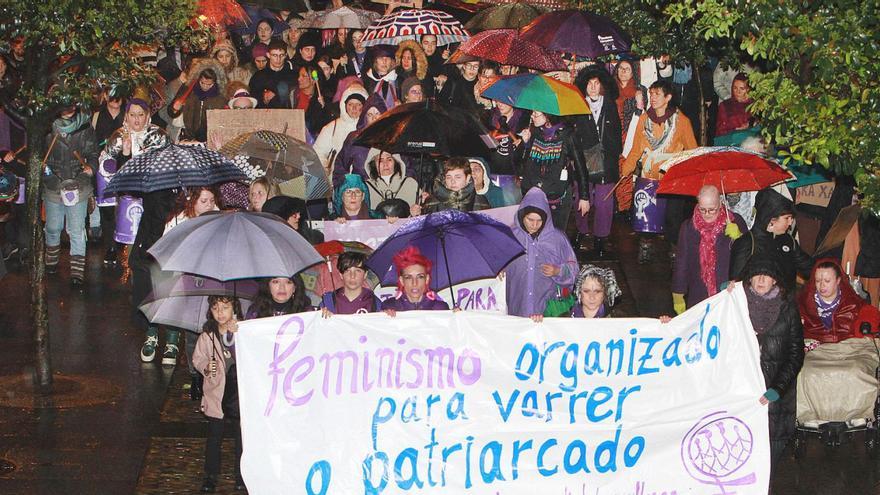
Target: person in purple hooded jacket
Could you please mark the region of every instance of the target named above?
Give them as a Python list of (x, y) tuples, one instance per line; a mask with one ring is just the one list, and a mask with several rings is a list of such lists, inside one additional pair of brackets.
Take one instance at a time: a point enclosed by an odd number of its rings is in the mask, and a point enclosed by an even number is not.
[(343, 286), (333, 291), (329, 291), (323, 294), (321, 304), (322, 316), (327, 319), (334, 314), (355, 314), (377, 312), (381, 306), (381, 302), (372, 290), (363, 285), (366, 278), (366, 255), (358, 252), (344, 252), (338, 256), (337, 269), (342, 274)]
[(427, 258), (415, 246), (408, 246), (396, 254), (393, 258), (393, 262), (398, 272), (398, 290), (394, 297), (384, 300), (381, 308), (390, 316), (395, 316), (397, 311), (426, 310), (448, 310), (449, 306), (445, 301), (439, 300), (434, 292), (430, 290), (430, 277), (432, 262)]
[(505, 270), (508, 314), (528, 317), (541, 322), (547, 301), (556, 295), (557, 287), (569, 287), (573, 284), (578, 273), (578, 265), (575, 254), (564, 233), (554, 226), (549, 204), (546, 194), (537, 187), (532, 187), (524, 196), (517, 212), (515, 224), (512, 229), (514, 235), (525, 248), (525, 254), (513, 260)]

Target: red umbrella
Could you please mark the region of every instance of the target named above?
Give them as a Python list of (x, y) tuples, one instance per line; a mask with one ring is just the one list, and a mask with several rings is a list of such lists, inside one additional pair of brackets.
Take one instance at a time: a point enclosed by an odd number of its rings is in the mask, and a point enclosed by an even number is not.
[(204, 22), (208, 24), (225, 27), (230, 26), (247, 25), (250, 21), (249, 16), (240, 4), (234, 0), (198, 0), (196, 11), (198, 17)]
[(585, 11), (571, 9), (551, 12), (542, 15), (520, 30), (522, 38), (535, 43), (549, 50), (580, 55), (591, 58), (596, 58), (603, 55), (629, 51), (631, 44), (630, 36), (612, 20), (604, 16)]
[(567, 69), (565, 63), (559, 55), (548, 51), (534, 43), (522, 39), (516, 29), (498, 29), (484, 31), (475, 35), (461, 44), (459, 48), (450, 58), (451, 63), (465, 62), (467, 56), (492, 60), (505, 65), (512, 65), (535, 69), (545, 72)]
[(792, 174), (766, 155), (734, 147), (701, 147), (676, 154), (662, 165), (667, 171), (660, 180), (658, 194), (674, 194), (696, 196), (704, 185), (713, 185), (725, 194), (760, 190), (791, 178)]

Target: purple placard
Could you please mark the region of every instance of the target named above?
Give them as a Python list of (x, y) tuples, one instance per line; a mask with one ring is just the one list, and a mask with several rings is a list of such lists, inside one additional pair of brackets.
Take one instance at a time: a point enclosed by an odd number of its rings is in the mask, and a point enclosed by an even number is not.
[(130, 245), (134, 244), (139, 224), (143, 211), (142, 200), (132, 196), (124, 195), (118, 197), (118, 204), (116, 214), (116, 226), (114, 240), (121, 243)]
[(659, 181), (638, 177), (635, 181), (634, 195), (633, 200), (632, 227), (635, 232), (654, 233), (659, 234), (664, 232), (666, 200), (662, 198), (657, 198), (656, 193), (659, 185)]

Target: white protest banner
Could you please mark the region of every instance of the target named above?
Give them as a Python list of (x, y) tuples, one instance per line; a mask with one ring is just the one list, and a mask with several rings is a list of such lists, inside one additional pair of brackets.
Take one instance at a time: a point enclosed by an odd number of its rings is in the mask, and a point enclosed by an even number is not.
[(739, 287), (731, 294), (725, 290), (664, 325), (653, 319), (545, 319), (543, 323), (484, 312), (402, 312), (393, 318), (381, 313), (323, 318), (316, 312), (243, 322), (235, 341), (244, 448), (242, 471), (250, 493), (355, 494), (404, 493), (557, 494), (767, 493), (769, 478), (768, 409), (757, 400), (765, 390), (759, 364), (759, 349), (748, 317), (744, 291)]
[[(483, 279), (464, 283), (452, 286), (456, 304), (462, 310), (496, 311), (507, 315), (506, 298), (506, 286), (503, 280), (496, 278), (494, 279)], [(373, 292), (382, 300), (394, 296), (396, 292), (397, 287), (377, 287)], [(449, 287), (437, 291), (438, 297), (452, 306)]]
[[(388, 237), (415, 218), (400, 219), (392, 224), (385, 220), (350, 220), (343, 224), (332, 221), (324, 221), (322, 231), (326, 241), (336, 240), (353, 241), (361, 242), (375, 249)], [(477, 212), (491, 217), (507, 225), (512, 225), (519, 205), (513, 205), (505, 207), (488, 209)]]

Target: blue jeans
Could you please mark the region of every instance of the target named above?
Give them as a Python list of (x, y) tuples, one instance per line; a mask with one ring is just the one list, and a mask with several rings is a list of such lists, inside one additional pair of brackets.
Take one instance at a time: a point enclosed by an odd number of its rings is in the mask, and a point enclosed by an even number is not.
[(68, 206), (50, 201), (44, 201), (46, 215), (45, 232), (47, 246), (54, 247), (60, 244), (61, 231), (65, 226), (70, 240), (70, 256), (85, 256), (86, 250), (86, 234), (85, 225), (88, 202), (82, 201), (73, 206)]

